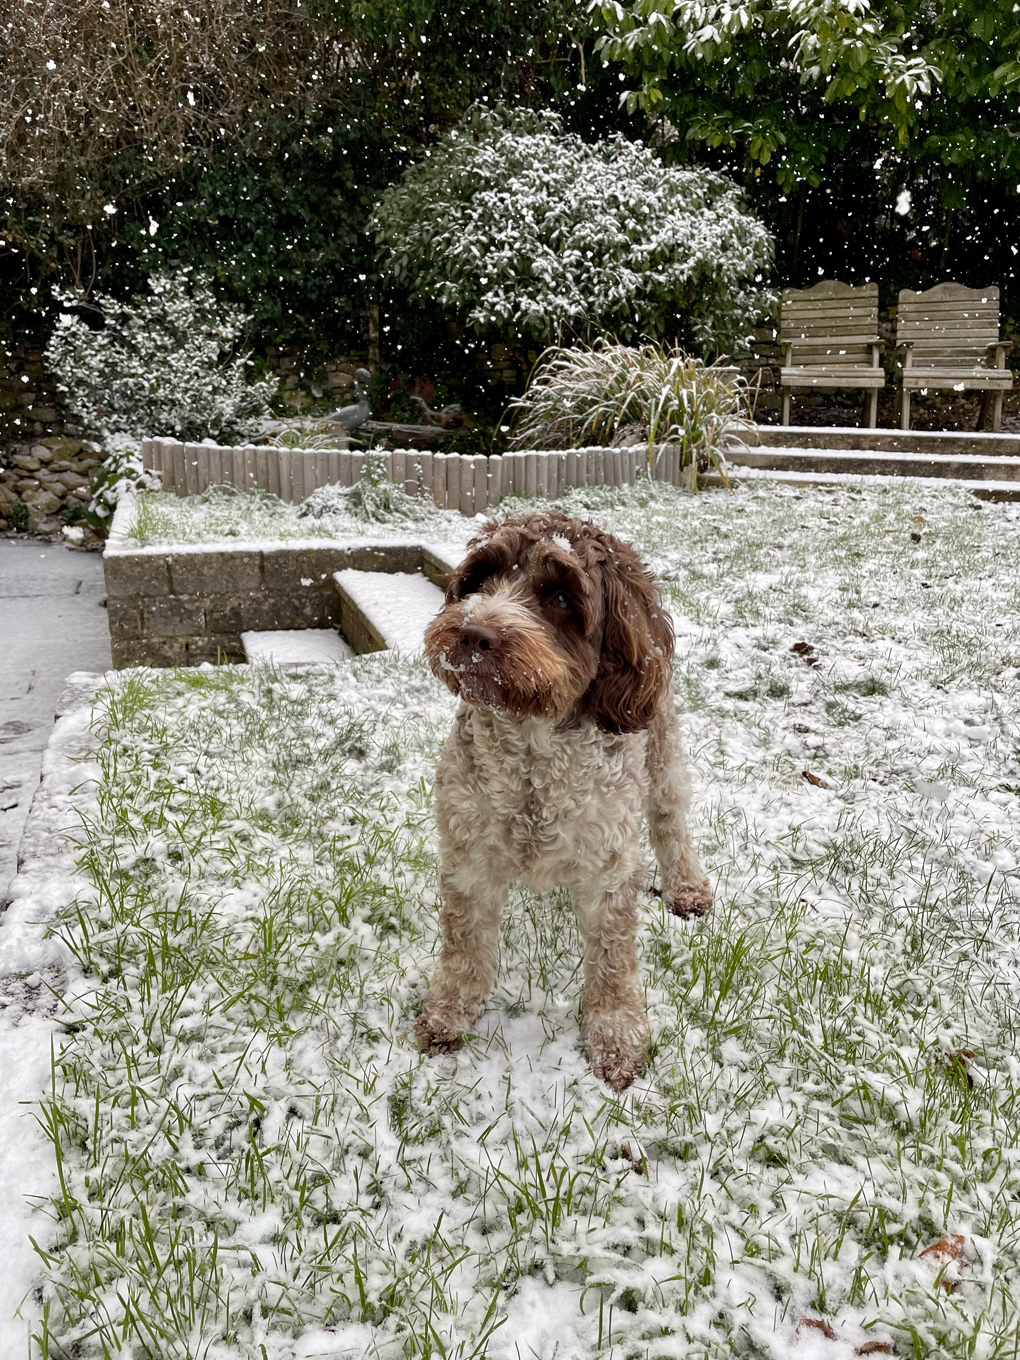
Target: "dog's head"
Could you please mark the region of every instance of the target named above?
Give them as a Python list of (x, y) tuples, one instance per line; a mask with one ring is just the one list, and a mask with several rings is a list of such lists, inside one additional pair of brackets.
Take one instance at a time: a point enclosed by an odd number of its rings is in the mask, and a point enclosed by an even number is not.
[(425, 654), (435, 674), (467, 703), (494, 708), (516, 718), (541, 717), (555, 721), (586, 714), (608, 732), (635, 732), (647, 727), (670, 685), (674, 630), (650, 575), (632, 548), (591, 524), (553, 512), (533, 512), (486, 524), (450, 583), (444, 608), (425, 633)]

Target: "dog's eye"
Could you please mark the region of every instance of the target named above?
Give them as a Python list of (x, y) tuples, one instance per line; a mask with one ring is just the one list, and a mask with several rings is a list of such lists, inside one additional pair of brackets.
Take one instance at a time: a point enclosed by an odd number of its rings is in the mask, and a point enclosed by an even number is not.
[(553, 603), (558, 609), (566, 610), (571, 607), (571, 601), (565, 592), (559, 591), (553, 597)]

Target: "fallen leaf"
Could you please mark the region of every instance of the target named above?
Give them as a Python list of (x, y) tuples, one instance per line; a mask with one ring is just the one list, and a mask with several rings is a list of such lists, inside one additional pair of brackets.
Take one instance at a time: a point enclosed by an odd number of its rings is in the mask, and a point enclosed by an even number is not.
[[(966, 1263), (965, 1249), (967, 1240), (960, 1234), (946, 1234), (919, 1253), (919, 1259), (926, 1260), (940, 1272), (955, 1260), (962, 1265)], [(954, 1290), (956, 1282), (943, 1278), (941, 1282), (942, 1287), (947, 1293)]]
[(814, 666), (819, 664), (819, 660), (815, 654), (815, 649), (811, 644), (803, 641), (792, 644), (791, 652), (801, 657), (808, 666)]
[(796, 1330), (798, 1334), (801, 1333), (802, 1329), (819, 1331), (829, 1340), (836, 1340), (836, 1334), (830, 1324), (825, 1319), (803, 1318), (798, 1322)]
[(621, 1159), (631, 1162), (633, 1168), (638, 1174), (647, 1176), (647, 1167), (643, 1154), (638, 1153), (636, 1158), (632, 1153), (629, 1144), (625, 1142), (621, 1145), (620, 1152)]
[(822, 778), (807, 771), (802, 771), (802, 777), (813, 786), (829, 790), (833, 790), (834, 786)]
[(973, 1089), (975, 1084), (971, 1070), (971, 1066), (975, 1056), (975, 1052), (967, 1047), (959, 1050), (939, 1053), (938, 1059), (949, 1075), (966, 1084), (968, 1088)]
[(966, 1238), (959, 1234), (946, 1234), (918, 1254), (920, 1259), (928, 1258), (947, 1261), (954, 1260), (963, 1262), (965, 1258)]
[[(825, 1319), (803, 1318), (797, 1323), (796, 1334), (800, 1337), (805, 1331), (818, 1332), (828, 1340), (834, 1342), (838, 1340), (837, 1334), (829, 1323)], [(892, 1342), (877, 1339), (862, 1343), (854, 1349), (854, 1355), (893, 1354)]]

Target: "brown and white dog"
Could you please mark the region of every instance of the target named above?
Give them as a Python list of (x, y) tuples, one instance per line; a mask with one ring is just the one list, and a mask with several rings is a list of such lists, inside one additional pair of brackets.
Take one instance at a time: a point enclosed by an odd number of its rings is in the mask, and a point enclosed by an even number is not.
[(450, 583), (445, 606), (425, 633), (425, 653), (434, 672), (462, 701), (438, 768), (435, 793), (440, 839), (443, 946), (428, 998), (415, 1026), (424, 1051), (451, 1051), (478, 1019), (493, 981), (501, 911), (513, 881), (522, 880), (539, 890), (568, 887), (586, 947), (583, 1016), (586, 1051), (597, 1076), (622, 1090), (642, 1072), (651, 1046), (635, 951), (638, 897), (643, 881), (640, 835), (645, 814), (662, 875), (662, 899), (677, 916), (701, 915), (711, 907), (711, 890), (690, 843), (685, 817), (691, 788), (679, 747), (672, 698), (673, 628), (652, 579), (633, 549), (591, 524), (553, 512), (533, 512), (485, 525)]

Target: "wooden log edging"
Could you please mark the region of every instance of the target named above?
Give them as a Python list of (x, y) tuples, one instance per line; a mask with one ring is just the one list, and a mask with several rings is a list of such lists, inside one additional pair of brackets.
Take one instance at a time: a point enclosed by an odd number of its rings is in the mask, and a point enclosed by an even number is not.
[[(643, 475), (674, 485), (680, 485), (682, 452), (678, 445), (654, 445), (650, 459), (647, 446), (524, 451), (490, 456), (435, 452), (412, 449), (378, 452), (386, 477), (412, 495), (430, 495), (439, 509), (454, 509), (469, 517), (497, 505), (506, 496), (558, 498), (570, 487), (630, 485)], [(300, 503), (322, 485), (353, 486), (363, 477), (369, 455), (363, 450), (294, 450), (252, 445), (235, 447), (186, 443), (163, 439), (142, 440), (143, 467), (161, 476), (164, 489), (183, 497), (200, 493), (211, 486), (227, 486), (242, 490), (262, 489), (289, 503)]]

